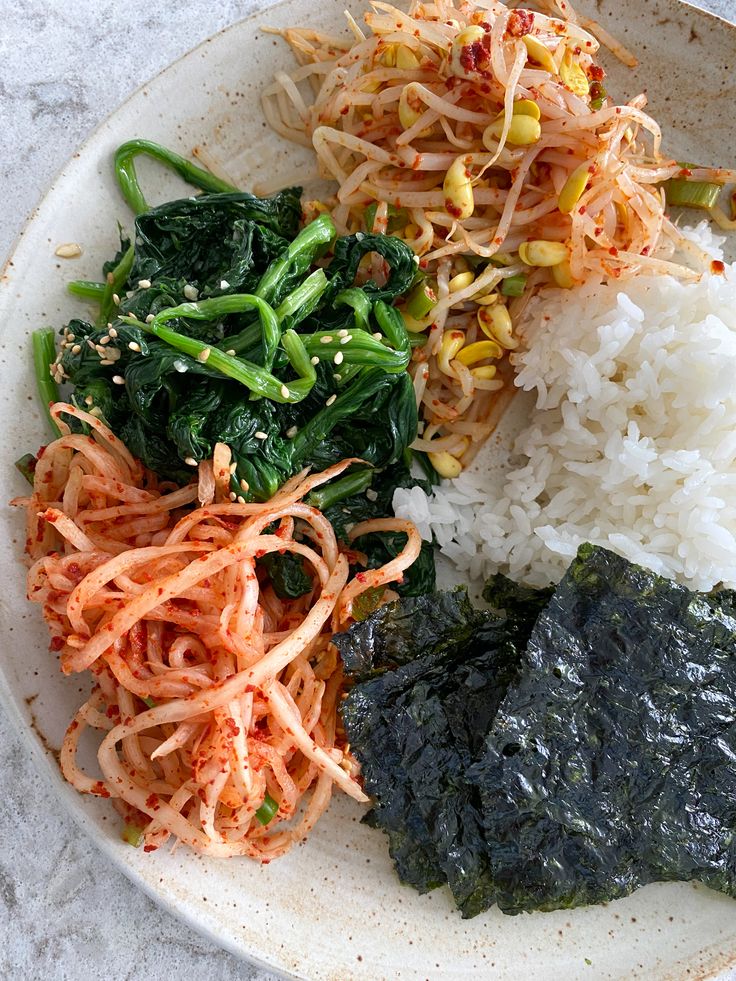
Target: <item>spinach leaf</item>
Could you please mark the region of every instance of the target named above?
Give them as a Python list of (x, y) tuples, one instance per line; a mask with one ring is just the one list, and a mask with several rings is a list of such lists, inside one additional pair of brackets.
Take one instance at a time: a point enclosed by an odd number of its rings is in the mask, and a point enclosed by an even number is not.
[(464, 590), (405, 599), (385, 606), (335, 639), (347, 673), (358, 680), (341, 706), (344, 728), (361, 766), (365, 787), (375, 801), (369, 822), (387, 832), (390, 851), (401, 878), (423, 892), (447, 881), (464, 915), (474, 915), (492, 903), (494, 886), (488, 850), (484, 838), (480, 791), (466, 776), (483, 751), (483, 738), (516, 671), (532, 623), (510, 623), (503, 616), (473, 608)]
[[(343, 502), (339, 516), (356, 511), (352, 521), (390, 514), (393, 489), (411, 480), (406, 469), (396, 470), (416, 435), (418, 420), (413, 384), (407, 370), (412, 347), (402, 317), (390, 304), (411, 286), (416, 274), (415, 256), (402, 240), (379, 235), (337, 237), (330, 217), (324, 214), (300, 230), (300, 188), (290, 188), (263, 200), (232, 188), (170, 150), (144, 140), (133, 140), (119, 148), (114, 161), (122, 192), (135, 211), (135, 232), (131, 239), (120, 229), (121, 249), (103, 268), (104, 283), (77, 282), (71, 292), (101, 307), (95, 320), (75, 319), (66, 327), (60, 363), (76, 404), (101, 416), (145, 465), (166, 479), (186, 484), (199, 461), (211, 457), (217, 443), (226, 443), (232, 453), (231, 499), (267, 501), (290, 476), (303, 469), (322, 470), (346, 458), (357, 457), (387, 477), (376, 480), (381, 496)], [(133, 162), (142, 153), (169, 167), (205, 193), (148, 208)], [(300, 564), (281, 557), (270, 560), (269, 573), (280, 596), (299, 596), (309, 585)], [(398, 589), (411, 596), (434, 588), (434, 562), (429, 545)], [(371, 568), (390, 560), (403, 545), (403, 536), (370, 535), (359, 542)], [(362, 257), (377, 252), (385, 263), (386, 283), (356, 282)]]
[(308, 592), (312, 587), (312, 579), (305, 571), (301, 557), (288, 552), (283, 554), (272, 552), (257, 561), (267, 572), (271, 583), (277, 596), (282, 599), (298, 598)]

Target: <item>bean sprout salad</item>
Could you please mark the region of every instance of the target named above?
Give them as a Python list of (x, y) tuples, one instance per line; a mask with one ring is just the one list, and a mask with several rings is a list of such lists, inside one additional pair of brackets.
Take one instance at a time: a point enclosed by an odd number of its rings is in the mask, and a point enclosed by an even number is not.
[[(578, 16), (566, 0), (541, 2), (538, 10), (512, 9), (497, 1), (412, 3), (407, 12), (377, 0), (365, 16), (365, 29), (347, 14), (350, 35), (335, 38), (304, 27), (279, 31), (293, 50), (298, 68), (277, 74), (262, 96), (266, 118), (281, 135), (315, 149), (319, 176), (337, 183), (335, 195), (308, 203), (308, 212), (330, 211), (340, 233), (380, 231), (399, 236), (415, 250), (423, 275), (402, 309), (408, 329), (421, 338), (414, 350), (412, 373), (424, 423), (414, 447), (427, 453), (442, 477), (456, 476), (472, 459), (497, 422), (508, 374), (506, 354), (519, 346), (514, 328), (527, 301), (545, 285), (567, 289), (592, 277), (607, 279), (648, 271), (696, 279), (709, 259), (685, 241), (667, 212), (667, 203), (707, 205), (721, 226), (734, 224), (715, 202), (724, 184), (736, 181), (735, 171), (690, 166), (663, 155), (660, 125), (647, 113), (644, 93), (619, 106), (609, 96), (598, 57), (601, 42), (628, 66), (637, 64), (633, 56), (595, 24)], [(377, 258), (365, 275), (381, 275)]]

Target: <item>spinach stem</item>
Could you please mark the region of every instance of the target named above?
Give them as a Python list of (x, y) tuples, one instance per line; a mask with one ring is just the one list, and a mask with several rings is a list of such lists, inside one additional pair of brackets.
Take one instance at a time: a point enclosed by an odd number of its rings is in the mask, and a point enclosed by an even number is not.
[(312, 273), (293, 291), (284, 299), (276, 309), (276, 316), (281, 320), (296, 313), (303, 306), (319, 298), (329, 285), (327, 277), (323, 269), (317, 269)]
[(59, 389), (57, 383), (52, 379), (50, 371), (51, 366), (56, 360), (56, 337), (54, 329), (48, 327), (35, 330), (32, 335), (32, 344), (34, 367), (38, 393), (45, 411), (50, 426), (55, 438), (61, 434), (59, 428), (51, 416), (49, 406), (59, 400)]
[(116, 151), (114, 159), (114, 167), (119, 186), (126, 201), (136, 215), (150, 210), (140, 186), (135, 167), (135, 158), (140, 155), (146, 155), (163, 164), (175, 172), (188, 183), (203, 190), (217, 193), (238, 191), (235, 187), (199, 167), (173, 151), (151, 141), (136, 139), (122, 144)]
[(372, 484), (374, 473), (373, 467), (357, 471), (312, 491), (305, 500), (306, 503), (322, 511), (347, 498), (366, 490)]
[[(259, 315), (260, 325), (253, 325), (256, 330), (255, 338), (262, 342), (264, 351), (264, 366), (267, 370), (271, 369), (281, 337), (279, 322), (275, 312), (269, 304), (259, 297), (252, 294), (230, 294), (194, 302), (190, 302), (167, 308), (159, 312), (152, 323), (157, 326), (179, 317), (197, 320), (215, 320), (232, 313), (239, 313), (255, 309)], [(226, 350), (233, 350), (228, 340)]]
[(108, 279), (100, 300), (100, 308), (97, 322), (99, 327), (104, 328), (113, 316), (113, 312), (117, 305), (114, 298), (122, 291), (129, 277), (135, 258), (134, 246), (131, 244), (112, 271), (108, 275)]
[(224, 303), (238, 299), (243, 300), (246, 295), (224, 297), (204, 301), (200, 304), (189, 303), (165, 310), (149, 323), (143, 323), (130, 317), (119, 317), (120, 320), (156, 336), (161, 340), (220, 373), (241, 383), (253, 393), (281, 404), (298, 402), (304, 399), (314, 385), (314, 378), (301, 378), (285, 383), (260, 365), (229, 355), (215, 347), (167, 328), (164, 324), (166, 320), (178, 317), (193, 317), (197, 319), (209, 319), (196, 309), (206, 304)]
[(363, 290), (358, 287), (349, 287), (338, 293), (333, 302), (334, 307), (345, 306), (349, 306), (354, 310), (356, 327), (370, 332), (370, 315), (372, 306), (370, 301)]
[(336, 229), (329, 215), (323, 214), (306, 226), (289, 245), (283, 256), (275, 261), (267, 268), (255, 290), (256, 295), (272, 303), (280, 282), (287, 275), (290, 266), (298, 259), (306, 270), (319, 256), (325, 252), (336, 235)]
[(67, 283), (67, 289), (69, 293), (82, 299), (100, 303), (106, 288), (106, 283), (78, 280)]

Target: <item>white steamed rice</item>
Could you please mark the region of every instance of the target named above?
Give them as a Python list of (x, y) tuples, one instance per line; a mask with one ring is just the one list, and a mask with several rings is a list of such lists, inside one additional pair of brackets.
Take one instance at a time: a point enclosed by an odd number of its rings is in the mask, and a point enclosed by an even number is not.
[[(699, 283), (684, 284), (668, 277), (642, 275), (623, 284), (589, 285), (570, 291), (556, 291), (535, 302), (523, 331), (526, 350), (516, 357), (518, 387), (536, 392), (536, 407), (516, 440), (508, 462), (496, 452), (493, 473), (481, 468), (442, 484), (429, 499), (419, 488), (395, 492), (395, 514), (413, 519), (426, 539), (434, 532), (442, 550), (471, 579), (498, 571), (539, 586), (559, 579), (582, 542), (598, 543), (648, 568), (700, 590), (722, 583), (736, 587), (736, 268), (727, 265), (726, 275), (705, 275)], [(719, 241), (702, 224), (692, 236), (717, 257)], [(500, 460), (507, 470), (499, 481)]]

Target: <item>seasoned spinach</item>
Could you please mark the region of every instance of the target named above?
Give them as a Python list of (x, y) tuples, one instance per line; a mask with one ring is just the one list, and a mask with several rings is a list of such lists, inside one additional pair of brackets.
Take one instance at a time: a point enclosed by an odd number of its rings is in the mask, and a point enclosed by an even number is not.
[[(398, 238), (360, 234), (338, 239), (329, 216), (323, 215), (300, 231), (300, 188), (290, 188), (264, 200), (235, 189), (168, 150), (146, 141), (132, 141), (117, 150), (116, 172), (125, 197), (136, 212), (135, 233), (130, 239), (122, 232), (119, 253), (103, 266), (104, 283), (75, 282), (71, 292), (100, 306), (95, 320), (74, 319), (65, 327), (58, 369), (73, 389), (74, 402), (101, 415), (150, 469), (181, 483), (191, 478), (193, 465), (212, 455), (216, 442), (228, 443), (236, 466), (231, 485), (234, 497), (268, 499), (289, 476), (304, 468), (322, 469), (352, 455), (379, 469), (400, 461), (416, 434), (418, 410), (407, 368), (411, 347), (401, 316), (389, 304), (412, 286), (418, 272), (412, 251)], [(134, 163), (141, 152), (164, 163), (206, 193), (149, 208), (139, 184)], [(361, 259), (373, 251), (383, 256), (388, 272), (386, 285), (354, 283)]]

